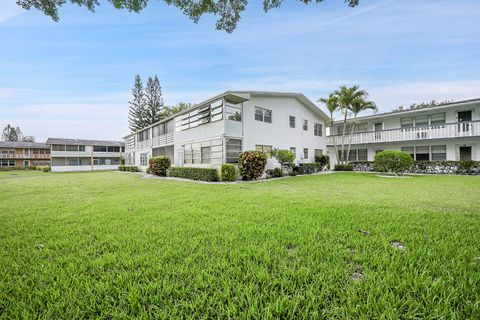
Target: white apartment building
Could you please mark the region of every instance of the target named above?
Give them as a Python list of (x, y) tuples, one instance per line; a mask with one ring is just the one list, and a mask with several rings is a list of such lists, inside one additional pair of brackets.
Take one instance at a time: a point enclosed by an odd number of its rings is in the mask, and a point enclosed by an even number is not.
[[(256, 91), (228, 91), (204, 101), (187, 110), (174, 115), (139, 131), (130, 134), (125, 137), (125, 164), (139, 166), (142, 170), (146, 170), (149, 157), (161, 155), (168, 156), (174, 166), (217, 167), (224, 163), (237, 163), (239, 154), (247, 150), (259, 150), (269, 154), (273, 148), (292, 150), (295, 154), (297, 163), (314, 162), (314, 155), (326, 152), (325, 132), (328, 116), (302, 94), (298, 93), (264, 92)], [(276, 166), (276, 160), (269, 158), (266, 168)]]
[(50, 147), (51, 167), (51, 172), (84, 171), (109, 170), (117, 170), (120, 163), (120, 159), (124, 151), (124, 143), (117, 141), (89, 140), (77, 139), (48, 138), (46, 144)]
[[(452, 160), (473, 160), (480, 161), (480, 99), (474, 99), (439, 105), (421, 109), (400, 111), (361, 117), (357, 118), (354, 131), (351, 150), (348, 156), (348, 161), (373, 161), (376, 153), (385, 150), (401, 150), (411, 154), (416, 161), (427, 160), (433, 161)], [(337, 161), (333, 146), (335, 138), (339, 146), (341, 141), (339, 135), (343, 130), (343, 121), (336, 121), (330, 131), (327, 141), (332, 167)], [(352, 126), (348, 124), (345, 132), (350, 133)], [(349, 140), (351, 135), (346, 135), (346, 144)]]

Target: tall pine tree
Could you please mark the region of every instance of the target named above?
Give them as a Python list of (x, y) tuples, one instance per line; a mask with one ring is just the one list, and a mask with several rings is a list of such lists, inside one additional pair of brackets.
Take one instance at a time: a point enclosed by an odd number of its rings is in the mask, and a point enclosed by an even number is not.
[(148, 123), (145, 118), (146, 114), (146, 102), (145, 95), (142, 82), (140, 76), (137, 74), (135, 77), (135, 81), (132, 90), (133, 100), (128, 102), (130, 103), (128, 120), (129, 124), (129, 127), (132, 132), (139, 130), (148, 125)]
[(161, 117), (164, 106), (163, 100), (162, 96), (160, 83), (158, 78), (155, 74), (155, 78), (149, 77), (146, 87), (145, 92), (146, 101), (145, 118), (146, 122), (150, 125), (159, 121), (162, 119)]

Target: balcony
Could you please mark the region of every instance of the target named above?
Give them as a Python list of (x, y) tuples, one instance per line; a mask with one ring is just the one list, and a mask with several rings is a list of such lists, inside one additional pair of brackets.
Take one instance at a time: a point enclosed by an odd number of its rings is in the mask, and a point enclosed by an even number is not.
[[(480, 136), (480, 121), (474, 121), (470, 122), (450, 123), (449, 124), (437, 125), (415, 128), (407, 128), (391, 129), (379, 131), (373, 131), (354, 133), (351, 140), (351, 144), (364, 144), (383, 143), (407, 141), (415, 141), (437, 139), (459, 138), (468, 137), (476, 137)], [(341, 143), (341, 138), (340, 134), (335, 136), (328, 136), (326, 140), (327, 145), (332, 145), (335, 137), (337, 145)], [(350, 135), (346, 133), (344, 142), (348, 144), (350, 140)]]
[(16, 153), (12, 154), (0, 154), (0, 158), (7, 159), (50, 159), (50, 154), (35, 154), (31, 153), (27, 154), (23, 153), (19, 154), (20, 153)]

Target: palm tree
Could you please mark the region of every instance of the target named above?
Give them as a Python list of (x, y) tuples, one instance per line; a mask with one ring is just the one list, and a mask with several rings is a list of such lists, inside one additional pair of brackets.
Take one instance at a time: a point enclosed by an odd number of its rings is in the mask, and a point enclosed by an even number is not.
[(345, 137), (348, 115), (350, 114), (352, 106), (360, 101), (364, 100), (369, 95), (365, 90), (360, 90), (358, 84), (351, 87), (347, 87), (343, 84), (339, 89), (334, 92), (334, 94), (337, 98), (340, 110), (344, 114), (343, 129), (341, 143), (341, 164), (348, 160), (348, 155), (345, 155)]
[(350, 105), (349, 109), (353, 115), (353, 118), (352, 127), (349, 139), (347, 155), (347, 160), (350, 153), (351, 147), (352, 138), (354, 133), (354, 128), (356, 123), (356, 119), (358, 114), (359, 113), (366, 110), (372, 110), (376, 111), (377, 107), (375, 103), (371, 101), (367, 101), (363, 99), (369, 95), (365, 94), (362, 98), (359, 98)]
[[(329, 98), (321, 98), (317, 101), (323, 103), (326, 107), (330, 114), (330, 130), (333, 130), (334, 116), (333, 114), (339, 109), (338, 98), (337, 96), (332, 93), (327, 97)], [(336, 136), (331, 132), (330, 131), (334, 145), (334, 150), (337, 161), (339, 160), (338, 147), (337, 149)]]

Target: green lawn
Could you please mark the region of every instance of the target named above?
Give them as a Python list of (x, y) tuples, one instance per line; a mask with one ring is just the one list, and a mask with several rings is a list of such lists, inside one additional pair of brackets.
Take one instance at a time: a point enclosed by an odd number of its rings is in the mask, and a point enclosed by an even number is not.
[[(0, 318), (193, 318), (224, 319), (228, 318), (357, 319), (387, 318), (480, 319), (480, 177), (458, 176), (418, 176), (406, 179), (381, 178), (374, 175), (345, 173), (299, 177), (259, 183), (216, 185), (142, 178), (138, 175), (118, 172), (87, 173), (0, 172)], [(390, 241), (398, 241), (405, 245), (405, 251), (393, 246)]]

